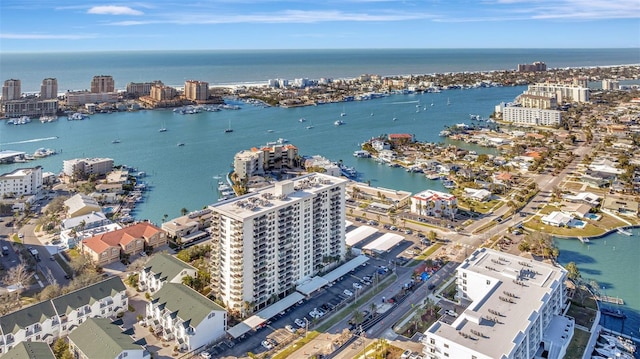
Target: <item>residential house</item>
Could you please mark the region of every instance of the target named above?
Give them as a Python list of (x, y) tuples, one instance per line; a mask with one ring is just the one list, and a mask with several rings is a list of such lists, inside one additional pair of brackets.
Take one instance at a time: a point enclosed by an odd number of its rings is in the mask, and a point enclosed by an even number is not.
[(123, 330), (109, 319), (103, 318), (89, 318), (84, 322), (75, 331), (68, 336), (69, 344), (69, 348), (75, 359), (120, 359), (124, 358), (131, 359), (151, 359), (151, 354), (141, 344), (137, 344), (131, 336), (123, 332)]
[(464, 191), (466, 197), (472, 200), (483, 202), (490, 200), (492, 195), (491, 192), (485, 189), (465, 188)]
[(95, 228), (100, 227), (112, 223), (106, 216), (103, 212), (91, 212), (90, 213), (65, 219), (60, 223), (61, 230), (65, 230), (76, 229), (77, 231), (81, 231), (87, 229)]
[(390, 150), (391, 148), (390, 144), (380, 139), (373, 139), (371, 142), (371, 144), (372, 148), (379, 152), (385, 150)]
[(43, 342), (21, 342), (7, 352), (6, 354), (2, 355), (2, 359), (57, 359), (53, 353), (51, 347), (47, 343)]
[(89, 196), (82, 194), (77, 194), (64, 201), (64, 205), (67, 209), (67, 218), (71, 218), (86, 215), (95, 212), (101, 212), (102, 210), (100, 206), (95, 199)]
[(141, 222), (119, 230), (99, 234), (95, 236), (82, 240), (79, 247), (82, 253), (89, 256), (95, 263), (102, 266), (116, 261), (123, 257), (127, 257), (139, 254), (146, 249), (152, 249), (166, 244), (167, 240), (166, 233), (154, 225), (147, 222)]
[(175, 283), (166, 283), (152, 296), (152, 300), (146, 305), (146, 316), (147, 324), (153, 328), (155, 333), (159, 335), (165, 340), (172, 340), (179, 349), (185, 351), (192, 351), (224, 337), (227, 327), (227, 314), (224, 308), (187, 286)]
[(128, 308), (128, 299), (125, 286), (119, 277), (114, 276), (105, 280), (52, 299), (38, 303), (0, 317), (0, 355), (22, 342), (45, 342), (51, 345), (57, 338), (66, 336), (85, 320), (91, 317), (114, 317)]
[(601, 209), (621, 214), (630, 215), (638, 215), (639, 207), (639, 203), (635, 201), (629, 199), (625, 199), (613, 197), (605, 197)]
[(589, 192), (580, 192), (576, 194), (567, 194), (563, 195), (563, 199), (570, 202), (579, 203), (583, 203), (588, 205), (593, 208), (599, 205), (601, 200), (601, 197), (593, 193)]
[(546, 215), (541, 218), (542, 223), (553, 226), (558, 227), (562, 227), (567, 226), (573, 217), (563, 212), (559, 211), (554, 211)]
[(197, 273), (197, 269), (190, 265), (167, 253), (157, 253), (148, 261), (139, 273), (139, 280), (138, 285), (141, 290), (145, 290), (151, 293), (155, 292), (161, 288), (166, 283), (182, 283), (183, 278), (187, 276), (196, 277)]

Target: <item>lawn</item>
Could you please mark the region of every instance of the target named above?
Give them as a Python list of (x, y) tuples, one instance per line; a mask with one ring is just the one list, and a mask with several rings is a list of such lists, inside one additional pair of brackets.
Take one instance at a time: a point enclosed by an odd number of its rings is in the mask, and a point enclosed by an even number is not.
[(570, 237), (576, 237), (580, 236), (585, 237), (596, 236), (604, 234), (606, 230), (589, 223), (582, 229), (577, 228), (557, 227), (546, 225), (542, 223), (538, 217), (535, 217), (530, 220), (524, 223), (525, 228), (529, 230), (537, 231), (541, 231), (553, 235), (565, 236)]
[(588, 343), (590, 337), (590, 333), (580, 330), (576, 328), (572, 339), (567, 349), (566, 353), (564, 357), (566, 359), (582, 359), (584, 351)]
[(307, 336), (295, 342), (284, 349), (280, 352), (276, 354), (271, 357), (273, 359), (283, 359), (288, 357), (296, 351), (314, 339), (321, 334), (319, 331), (313, 331), (309, 332)]
[[(587, 328), (591, 328), (596, 315), (596, 311), (590, 308), (580, 306), (572, 303), (567, 313), (568, 316), (575, 318), (576, 324), (583, 326)], [(585, 305), (587, 302), (585, 299)]]
[(420, 263), (420, 262), (425, 260), (443, 246), (443, 244), (441, 243), (436, 243), (431, 246), (424, 252), (420, 255), (411, 261), (410, 261), (408, 265), (405, 266), (409, 267), (412, 267)]

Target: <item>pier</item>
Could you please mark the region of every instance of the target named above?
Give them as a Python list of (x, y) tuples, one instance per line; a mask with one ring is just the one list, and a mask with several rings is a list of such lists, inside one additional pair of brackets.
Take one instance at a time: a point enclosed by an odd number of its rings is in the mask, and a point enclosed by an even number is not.
[(595, 299), (599, 301), (607, 303), (611, 303), (619, 305), (624, 305), (624, 300), (618, 297), (612, 297), (605, 295), (602, 296), (596, 296)]

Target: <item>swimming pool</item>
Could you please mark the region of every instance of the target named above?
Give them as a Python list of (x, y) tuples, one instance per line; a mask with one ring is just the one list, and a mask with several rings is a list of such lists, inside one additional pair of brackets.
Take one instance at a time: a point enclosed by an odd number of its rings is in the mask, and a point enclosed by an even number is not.
[(585, 218), (593, 220), (598, 220), (602, 217), (600, 215), (592, 213), (588, 213), (584, 215)]
[(580, 228), (584, 228), (586, 224), (585, 222), (580, 220), (574, 219), (570, 221), (569, 226), (569, 227)]

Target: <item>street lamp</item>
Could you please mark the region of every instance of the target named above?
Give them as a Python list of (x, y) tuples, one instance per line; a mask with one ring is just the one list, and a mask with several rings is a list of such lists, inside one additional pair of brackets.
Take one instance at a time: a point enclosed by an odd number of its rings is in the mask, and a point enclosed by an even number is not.
[(305, 339), (307, 336), (308, 332), (309, 320), (305, 317), (302, 318), (305, 320)]

